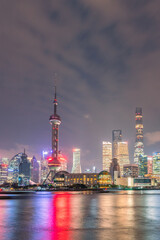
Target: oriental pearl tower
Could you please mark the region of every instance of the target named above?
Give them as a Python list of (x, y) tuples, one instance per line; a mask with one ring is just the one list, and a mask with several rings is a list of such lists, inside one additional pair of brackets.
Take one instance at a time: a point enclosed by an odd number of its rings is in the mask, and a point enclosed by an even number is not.
[(61, 119), (59, 115), (57, 113), (57, 108), (58, 104), (56, 96), (56, 85), (55, 88), (55, 95), (53, 103), (54, 105), (54, 114), (50, 116), (49, 121), (52, 127), (52, 156), (48, 158), (48, 166), (50, 171), (49, 172), (46, 179), (50, 180), (52, 183), (53, 178), (55, 174), (60, 168), (61, 164), (58, 157), (59, 152), (58, 148), (59, 144), (59, 127), (61, 123)]

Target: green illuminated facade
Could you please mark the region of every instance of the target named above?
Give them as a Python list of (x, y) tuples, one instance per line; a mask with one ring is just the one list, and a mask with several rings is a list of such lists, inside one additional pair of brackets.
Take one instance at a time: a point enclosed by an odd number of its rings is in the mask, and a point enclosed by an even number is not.
[(140, 154), (138, 163), (139, 169), (139, 176), (143, 176), (142, 177), (146, 174), (148, 173), (148, 156), (146, 155), (141, 155)]
[(160, 174), (160, 152), (155, 152), (157, 153), (153, 153), (153, 174)]

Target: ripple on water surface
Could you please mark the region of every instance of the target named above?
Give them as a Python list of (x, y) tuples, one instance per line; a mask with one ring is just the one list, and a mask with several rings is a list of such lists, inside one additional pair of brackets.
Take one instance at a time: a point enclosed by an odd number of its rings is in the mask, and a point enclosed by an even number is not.
[(109, 193), (89, 194), (89, 192), (83, 193), (61, 192), (57, 193), (45, 192), (27, 195), (9, 195), (10, 198), (2, 198), (0, 201), (0, 240), (62, 240), (71, 240), (96, 239), (101, 240), (105, 239), (120, 240), (140, 239), (147, 240), (158, 240), (160, 235), (160, 191), (121, 191), (117, 193)]

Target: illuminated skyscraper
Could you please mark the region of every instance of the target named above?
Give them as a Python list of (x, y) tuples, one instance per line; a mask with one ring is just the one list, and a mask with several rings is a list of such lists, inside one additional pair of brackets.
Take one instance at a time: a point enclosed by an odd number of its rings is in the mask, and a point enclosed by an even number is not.
[(8, 164), (6, 164), (0, 163), (0, 184), (2, 184), (7, 181), (8, 175)]
[(117, 147), (117, 157), (120, 168), (120, 173), (122, 177), (123, 175), (123, 167), (125, 164), (129, 164), (130, 163), (129, 158), (128, 146), (128, 142), (118, 142)]
[(111, 162), (112, 162), (112, 143), (103, 141), (102, 144), (102, 158), (103, 170), (109, 171)]
[(122, 140), (122, 130), (113, 130), (112, 133), (112, 158), (117, 158), (118, 150), (118, 142), (121, 142)]
[(36, 158), (33, 156), (33, 158), (31, 160), (31, 181), (33, 181), (35, 183), (39, 183), (39, 171), (40, 167), (38, 162)]
[(153, 174), (158, 174), (159, 176), (160, 172), (160, 152), (156, 152), (154, 153), (153, 154)]
[(140, 154), (138, 163), (139, 169), (139, 176), (144, 177), (144, 175), (148, 173), (148, 156), (146, 155), (141, 155)]
[(152, 156), (148, 156), (148, 174), (152, 174), (153, 170), (153, 157)]
[(142, 108), (136, 108), (135, 119), (136, 123), (135, 127), (136, 129), (136, 137), (135, 146), (134, 157), (134, 161), (137, 165), (138, 164), (138, 160), (140, 155), (144, 155), (144, 151), (143, 136), (143, 127), (142, 112)]
[(25, 150), (21, 157), (21, 161), (19, 165), (19, 177), (18, 181), (19, 185), (29, 185), (29, 181), (31, 176), (30, 167), (30, 163), (28, 159), (26, 153), (25, 155)]
[(49, 156), (49, 152), (48, 151), (44, 151), (42, 152), (41, 165), (41, 170), (40, 174), (41, 182), (42, 183), (45, 181), (49, 172), (48, 161), (47, 160)]
[(113, 183), (115, 179), (116, 178), (120, 177), (120, 167), (117, 159), (115, 158), (113, 158), (111, 164), (110, 163), (110, 167), (109, 171), (112, 177)]
[(18, 183), (19, 171), (19, 166), (22, 161), (22, 157), (23, 153), (19, 153), (17, 154), (9, 161), (8, 172), (8, 180), (9, 182)]
[(75, 148), (77, 149), (73, 149), (73, 162), (72, 173), (81, 173), (81, 169), (80, 158), (80, 149)]
[(92, 171), (94, 173), (96, 173), (96, 166), (93, 166)]
[(41, 162), (42, 161), (38, 160), (37, 161), (39, 165), (39, 183), (41, 183)]
[(0, 184), (2, 184), (7, 181), (8, 175), (8, 167), (9, 159), (7, 158), (3, 158), (1, 159), (0, 160)]

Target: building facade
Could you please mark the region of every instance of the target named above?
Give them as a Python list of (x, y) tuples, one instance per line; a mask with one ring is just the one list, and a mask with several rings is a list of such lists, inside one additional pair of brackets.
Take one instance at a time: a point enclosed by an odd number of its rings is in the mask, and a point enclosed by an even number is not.
[(136, 108), (135, 119), (136, 125), (135, 123), (136, 135), (135, 145), (134, 156), (134, 160), (135, 164), (138, 164), (139, 158), (140, 155), (144, 155), (144, 151), (143, 136), (143, 122), (142, 117), (143, 119), (142, 112), (142, 108)]
[(109, 171), (111, 175), (113, 182), (114, 182), (116, 178), (120, 177), (120, 167), (117, 159), (115, 158), (113, 158), (110, 166), (110, 171)]
[(83, 184), (87, 186), (93, 186), (97, 184), (98, 182), (98, 174), (94, 173), (74, 173), (66, 175), (65, 180), (65, 184), (68, 186), (75, 184)]
[(2, 158), (0, 161), (0, 163), (5, 164), (7, 164), (8, 166), (9, 162), (9, 159), (7, 158)]
[(69, 173), (64, 171), (60, 171), (55, 174), (54, 181), (55, 186), (60, 187), (64, 187), (64, 186), (68, 187), (76, 185), (84, 185), (87, 187), (92, 188), (97, 187), (104, 188), (111, 184), (112, 184), (112, 180), (111, 176), (107, 171), (103, 171), (99, 173)]
[(148, 156), (148, 174), (152, 174), (153, 172), (153, 157), (152, 156)]
[(134, 177), (132, 178), (137, 177), (138, 177), (139, 172), (138, 169), (138, 164), (127, 164), (123, 166), (123, 176), (126, 177)]
[(117, 157), (120, 168), (120, 175), (123, 176), (123, 166), (130, 163), (129, 158), (128, 146), (128, 142), (118, 142)]
[(31, 165), (28, 159), (27, 160), (27, 155), (25, 154), (25, 150), (21, 157), (22, 160), (20, 164), (19, 165), (19, 174), (18, 183), (19, 185), (23, 185), (24, 186), (29, 185), (30, 177), (31, 179), (30, 165)]
[(19, 173), (19, 166), (22, 161), (22, 157), (23, 153), (19, 153), (17, 154), (12, 158), (11, 159), (9, 162), (8, 169), (8, 181), (12, 183), (18, 183)]
[(106, 188), (107, 186), (112, 184), (113, 183), (112, 178), (109, 172), (107, 171), (101, 171), (98, 175), (98, 184), (100, 188)]
[(49, 169), (47, 159), (46, 160), (45, 158), (41, 160), (41, 174), (40, 172), (41, 179), (41, 183), (43, 183), (46, 179), (49, 172)]
[(139, 155), (138, 159), (139, 158), (138, 164), (139, 168), (139, 176), (144, 177), (144, 175), (148, 173), (148, 156), (146, 155)]
[(7, 182), (8, 176), (8, 164), (0, 163), (0, 185), (6, 182)]
[(102, 143), (102, 162), (103, 170), (109, 171), (110, 165), (112, 161), (112, 143), (104, 141)]
[(7, 158), (4, 158), (0, 159), (0, 184), (4, 184), (2, 183), (7, 182), (8, 176), (8, 169), (9, 159)]
[(159, 175), (160, 173), (160, 152), (156, 152), (154, 153), (153, 154), (153, 174), (155, 175)]
[(113, 130), (112, 133), (112, 158), (117, 158), (118, 152), (118, 143), (122, 141), (122, 130)]
[(38, 162), (36, 158), (33, 156), (33, 158), (31, 160), (31, 181), (35, 183), (39, 183), (40, 179), (39, 180), (39, 175), (40, 167)]
[(76, 148), (74, 149), (73, 150), (73, 162), (72, 173), (81, 173), (81, 169), (80, 158), (80, 149)]
[(132, 186), (137, 187), (146, 187), (155, 186), (156, 184), (155, 179), (149, 178), (135, 178), (133, 179), (133, 183), (134, 185)]
[(145, 177), (138, 178), (134, 178), (130, 177), (126, 178), (127, 177), (121, 177), (123, 178), (118, 178), (117, 181), (117, 185), (120, 185), (130, 187), (140, 188), (140, 189), (144, 187), (147, 187), (156, 186), (156, 182), (155, 179), (149, 178), (143, 178)]

